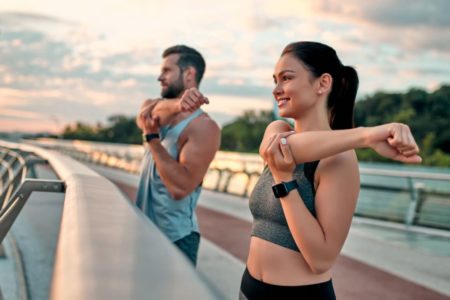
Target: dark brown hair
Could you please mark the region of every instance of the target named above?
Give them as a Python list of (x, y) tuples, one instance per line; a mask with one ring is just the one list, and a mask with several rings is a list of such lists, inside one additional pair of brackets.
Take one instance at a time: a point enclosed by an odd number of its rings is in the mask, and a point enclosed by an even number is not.
[(326, 73), (330, 74), (333, 79), (332, 88), (328, 98), (328, 107), (330, 115), (329, 123), (332, 129), (346, 129), (354, 127), (353, 112), (359, 81), (356, 70), (352, 67), (343, 65), (339, 59), (334, 49), (324, 44), (316, 42), (304, 41), (289, 44), (285, 48), (281, 55), (290, 54), (297, 58), (310, 72), (313, 77), (317, 78)]
[(182, 72), (188, 67), (191, 66), (195, 68), (196, 72), (196, 81), (198, 86), (202, 79), (206, 66), (205, 61), (201, 54), (196, 50), (190, 47), (183, 45), (176, 45), (166, 49), (161, 56), (164, 58), (172, 54), (179, 54), (179, 58), (177, 64)]

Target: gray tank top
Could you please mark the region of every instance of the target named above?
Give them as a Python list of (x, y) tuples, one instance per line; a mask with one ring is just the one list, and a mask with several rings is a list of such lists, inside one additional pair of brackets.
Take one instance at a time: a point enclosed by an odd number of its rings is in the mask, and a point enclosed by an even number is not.
[[(275, 198), (271, 188), (274, 182), (270, 169), (266, 167), (260, 177), (254, 188), (249, 201), (250, 210), (254, 219), (251, 236), (255, 236), (273, 243), (295, 251), (300, 251), (295, 242), (290, 231), (279, 199)], [(294, 180), (295, 178), (299, 186), (297, 189), (306, 206), (315, 218), (315, 203), (314, 174), (319, 161), (307, 163), (297, 165), (293, 173)]]

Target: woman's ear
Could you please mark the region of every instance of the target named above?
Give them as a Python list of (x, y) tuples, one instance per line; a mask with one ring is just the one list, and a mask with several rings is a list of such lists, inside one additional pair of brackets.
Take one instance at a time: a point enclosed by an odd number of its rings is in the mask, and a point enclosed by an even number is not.
[(324, 94), (328, 94), (331, 91), (333, 80), (332, 76), (328, 73), (323, 73), (318, 79), (318, 86), (317, 93), (320, 95)]

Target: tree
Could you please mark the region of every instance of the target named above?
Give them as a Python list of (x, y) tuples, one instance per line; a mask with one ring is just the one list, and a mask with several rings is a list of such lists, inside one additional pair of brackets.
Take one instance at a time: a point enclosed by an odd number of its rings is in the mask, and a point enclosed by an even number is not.
[[(450, 155), (450, 86), (444, 85), (434, 92), (429, 93), (421, 89), (414, 88), (403, 94), (393, 93), (392, 94), (379, 92), (362, 100), (357, 102), (355, 108), (355, 124), (358, 126), (371, 126), (389, 122), (402, 122), (409, 125), (419, 145), (423, 151), (421, 153), (425, 159), (424, 163), (431, 165), (450, 166), (448, 163)], [(372, 152), (364, 150), (358, 150), (358, 154), (361, 160), (381, 161), (381, 158)], [(433, 157), (433, 159), (427, 159), (427, 157)]]
[(259, 146), (266, 128), (268, 124), (274, 120), (273, 115), (271, 111), (261, 111), (258, 113), (252, 110), (244, 111), (244, 116), (239, 117), (232, 122), (224, 126), (222, 130), (222, 139), (221, 150), (245, 152), (258, 152)]

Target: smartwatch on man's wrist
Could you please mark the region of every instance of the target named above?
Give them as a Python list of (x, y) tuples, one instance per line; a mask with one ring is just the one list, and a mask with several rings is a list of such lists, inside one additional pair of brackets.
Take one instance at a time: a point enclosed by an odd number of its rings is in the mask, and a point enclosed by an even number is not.
[(289, 192), (298, 187), (298, 184), (296, 180), (294, 178), (294, 180), (287, 182), (282, 182), (278, 184), (273, 185), (272, 188), (274, 195), (277, 198), (281, 198), (286, 196), (290, 193)]
[(147, 143), (156, 138), (158, 138), (159, 140), (160, 137), (158, 133), (152, 133), (148, 134), (144, 134), (142, 135), (143, 137), (144, 142), (148, 142)]

